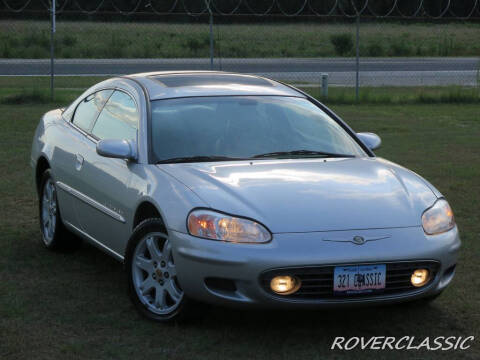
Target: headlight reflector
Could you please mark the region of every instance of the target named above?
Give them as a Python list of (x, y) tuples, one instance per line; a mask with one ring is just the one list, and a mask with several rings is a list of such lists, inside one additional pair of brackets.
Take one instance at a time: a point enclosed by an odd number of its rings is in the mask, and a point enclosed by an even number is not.
[(447, 201), (443, 199), (440, 199), (430, 208), (425, 211), (422, 216), (422, 222), (423, 228), (426, 234), (432, 235), (442, 233), (452, 229), (455, 225), (455, 221), (452, 209), (450, 207)]
[(271, 241), (271, 234), (263, 225), (251, 220), (232, 216), (204, 209), (199, 209), (191, 212), (188, 217), (187, 223), (189, 233), (194, 236), (215, 240), (242, 243), (263, 243)]

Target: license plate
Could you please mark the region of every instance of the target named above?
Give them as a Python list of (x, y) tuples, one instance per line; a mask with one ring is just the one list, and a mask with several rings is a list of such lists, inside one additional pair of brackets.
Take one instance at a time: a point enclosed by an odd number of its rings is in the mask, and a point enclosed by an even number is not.
[(344, 266), (338, 266), (334, 268), (334, 286), (333, 290), (335, 295), (354, 294), (363, 293), (380, 292), (385, 288), (386, 272), (386, 265), (382, 264), (383, 265), (366, 265)]

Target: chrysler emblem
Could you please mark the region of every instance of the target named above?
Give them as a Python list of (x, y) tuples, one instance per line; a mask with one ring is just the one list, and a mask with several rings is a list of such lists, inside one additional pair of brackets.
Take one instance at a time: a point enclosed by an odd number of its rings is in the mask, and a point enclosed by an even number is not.
[(321, 239), (324, 241), (335, 242), (350, 242), (357, 245), (363, 245), (367, 242), (380, 240), (389, 238), (392, 236), (390, 235), (383, 235), (377, 236), (367, 237), (356, 235), (356, 236), (344, 238), (325, 238)]
[(362, 245), (365, 244), (365, 239), (361, 236), (354, 236), (352, 240), (353, 243), (358, 245)]

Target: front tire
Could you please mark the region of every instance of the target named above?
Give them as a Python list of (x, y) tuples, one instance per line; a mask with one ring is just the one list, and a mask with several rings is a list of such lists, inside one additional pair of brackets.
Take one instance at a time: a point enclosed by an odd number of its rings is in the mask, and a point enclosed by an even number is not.
[(42, 238), (42, 242), (46, 248), (54, 250), (67, 246), (67, 244), (72, 242), (70, 234), (63, 225), (59, 210), (56, 187), (50, 169), (48, 169), (43, 173), (41, 183), (39, 197), (39, 219)]
[(144, 316), (151, 320), (162, 322), (177, 320), (185, 316), (188, 301), (178, 282), (176, 268), (172, 252), (172, 245), (163, 223), (158, 219), (147, 219), (139, 224), (135, 229), (129, 241), (126, 259), (126, 270), (130, 296), (137, 310)]

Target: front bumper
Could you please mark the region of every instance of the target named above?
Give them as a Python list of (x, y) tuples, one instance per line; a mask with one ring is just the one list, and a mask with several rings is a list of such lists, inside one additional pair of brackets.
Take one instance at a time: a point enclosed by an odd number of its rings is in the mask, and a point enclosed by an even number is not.
[[(405, 228), (304, 233), (274, 234), (271, 242), (266, 244), (237, 244), (201, 239), (180, 232), (170, 231), (177, 270), (178, 279), (187, 296), (204, 302), (227, 305), (295, 307), (321, 307), (375, 303), (395, 303), (435, 295), (444, 289), (453, 278), (460, 242), (457, 227), (446, 233), (433, 236), (426, 236), (421, 226)], [(369, 296), (346, 298), (325, 298), (295, 299), (273, 295), (262, 286), (262, 274), (271, 269), (328, 266), (347, 264), (374, 263), (394, 263), (404, 261), (437, 261), (439, 266), (435, 277), (425, 288), (393, 294), (381, 294)], [(357, 235), (371, 237), (390, 237), (380, 240), (367, 242), (361, 246), (350, 242), (323, 241), (323, 239), (340, 238), (351, 239)], [(206, 279), (223, 279), (235, 284), (235, 289), (212, 287)]]

